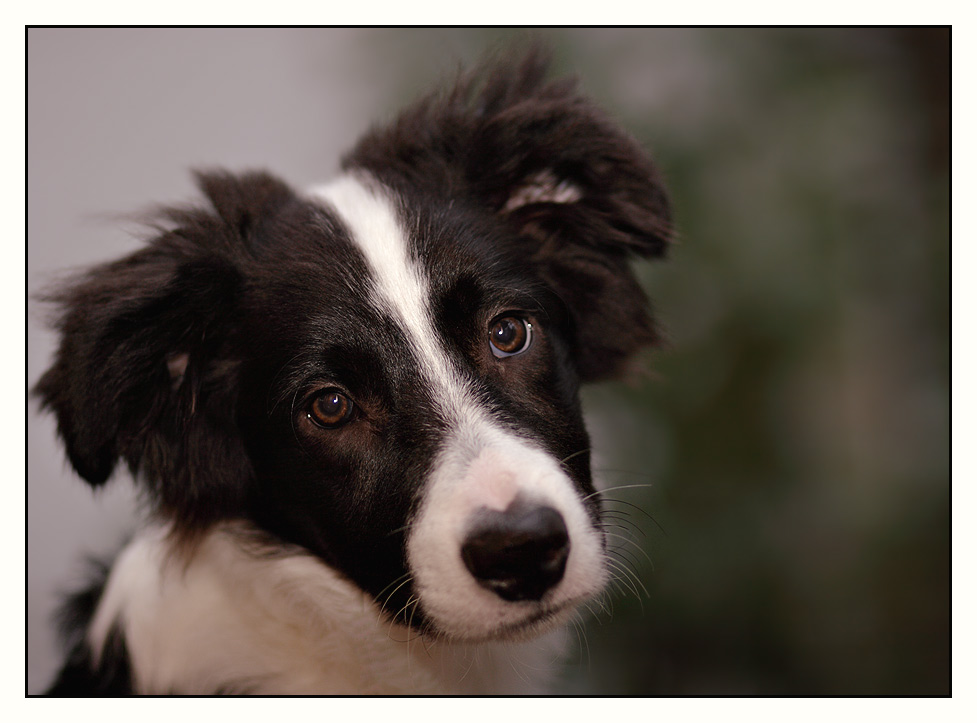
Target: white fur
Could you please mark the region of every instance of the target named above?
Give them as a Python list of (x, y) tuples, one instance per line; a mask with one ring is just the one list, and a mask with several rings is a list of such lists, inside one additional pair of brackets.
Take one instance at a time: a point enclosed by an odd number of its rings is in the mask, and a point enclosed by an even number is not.
[(535, 693), (544, 690), (565, 646), (565, 635), (560, 631), (524, 644), (499, 643), (470, 646), (416, 637), (414, 632), (384, 620), (371, 598), (313, 556), (302, 553), (268, 556), (242, 542), (246, 529), (225, 524), (208, 533), (188, 563), (172, 553), (165, 528), (149, 527), (125, 549), (114, 567), (89, 633), (89, 642), (98, 655), (113, 624), (120, 626), (128, 644), (135, 689), (145, 693), (210, 693), (216, 690), (231, 692), (315, 694), (490, 693)]
[[(600, 535), (595, 531), (572, 484), (555, 460), (532, 443), (502, 428), (477, 401), (473, 393), (433, 335), (428, 281), (420, 265), (410, 257), (406, 235), (397, 217), (394, 203), (379, 185), (364, 177), (346, 176), (311, 193), (339, 215), (366, 258), (373, 277), (377, 309), (392, 316), (404, 328), (429, 388), (439, 403), (451, 430), (423, 493), (424, 501), (408, 536), (408, 561), (422, 608), (437, 625), (438, 630), (460, 640), (485, 640), (505, 629), (512, 637), (526, 634), (543, 624), (565, 619), (572, 613), (573, 605), (598, 593), (606, 579)], [(502, 509), (518, 495), (555, 508), (564, 518), (570, 540), (570, 552), (564, 577), (541, 601), (507, 602), (480, 586), (463, 565), (460, 549), (472, 513), (481, 507)]]

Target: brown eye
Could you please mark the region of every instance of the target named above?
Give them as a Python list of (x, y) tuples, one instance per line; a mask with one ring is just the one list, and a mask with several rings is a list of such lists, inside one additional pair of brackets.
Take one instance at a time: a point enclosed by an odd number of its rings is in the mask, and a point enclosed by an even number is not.
[(529, 347), (532, 339), (532, 325), (524, 319), (512, 316), (505, 316), (494, 321), (490, 328), (489, 333), (492, 353), (497, 357), (502, 358), (525, 352)]
[(354, 408), (352, 401), (343, 393), (335, 389), (326, 389), (312, 399), (307, 415), (310, 420), (318, 426), (328, 429), (336, 428), (348, 422), (352, 416)]

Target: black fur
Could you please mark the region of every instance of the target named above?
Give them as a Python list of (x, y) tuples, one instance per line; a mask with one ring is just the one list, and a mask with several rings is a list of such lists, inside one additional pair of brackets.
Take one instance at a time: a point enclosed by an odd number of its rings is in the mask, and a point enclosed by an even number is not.
[[(142, 251), (94, 270), (52, 298), (60, 307), (61, 344), (54, 363), (35, 388), (45, 408), (54, 413), (73, 468), (94, 487), (105, 483), (121, 458), (143, 486), (156, 512), (171, 522), (188, 543), (218, 521), (246, 518), (279, 540), (310, 550), (376, 597), (404, 573), (404, 531), (445, 428), (405, 347), (404, 331), (368, 304), (367, 268), (340, 221), (268, 174), (211, 172), (197, 176), (206, 205), (160, 212), (159, 233)], [(519, 66), (497, 65), (461, 79), (451, 92), (423, 99), (389, 126), (368, 133), (342, 163), (346, 171), (365, 171), (399, 194), (403, 222), (433, 281), (436, 334), (493, 413), (517, 434), (536, 440), (565, 465), (583, 495), (593, 492), (577, 391), (580, 382), (617, 376), (633, 353), (656, 338), (645, 297), (627, 265), (634, 256), (662, 256), (671, 230), (669, 208), (656, 171), (640, 147), (565, 81), (545, 83), (543, 58), (532, 53)], [(538, 321), (540, 331), (533, 365), (495, 365), (481, 332), (498, 312), (513, 308)], [(122, 639), (97, 669), (79, 643), (52, 692), (120, 692), (131, 682)], [(311, 425), (305, 413), (315, 391), (338, 380), (357, 403), (351, 423), (329, 435)], [(531, 202), (509, 208), (509, 199), (541, 172), (568, 183), (581, 194), (578, 203)], [(403, 610), (412, 590), (408, 584), (386, 601), (388, 610)], [(430, 625), (420, 610), (412, 624)]]
[[(628, 268), (631, 257), (663, 256), (672, 233), (670, 205), (657, 171), (640, 145), (578, 91), (572, 78), (546, 83), (546, 53), (535, 49), (517, 65), (492, 67), (460, 78), (451, 91), (430, 95), (399, 116), (393, 124), (369, 132), (343, 161), (344, 169), (364, 168), (411, 198), (427, 193), (442, 201), (463, 199), (492, 215), (522, 242), (521, 253), (568, 305), (574, 327), (577, 368), (584, 382), (619, 376), (632, 353), (658, 339), (648, 314), (647, 299)], [(506, 214), (505, 207), (513, 192), (539, 171), (551, 171), (556, 179), (569, 181), (583, 193), (579, 202), (571, 204), (531, 203)]]
[(59, 612), (59, 628), (66, 647), (69, 652), (65, 663), (47, 693), (51, 695), (62, 696), (98, 695), (103, 696), (126, 695), (133, 692), (128, 652), (121, 632), (117, 628), (111, 631), (99, 660), (96, 662), (84, 638), (84, 633), (91, 621), (104, 588), (109, 571), (109, 566), (93, 560), (91, 564), (92, 572), (90, 585), (67, 599)]

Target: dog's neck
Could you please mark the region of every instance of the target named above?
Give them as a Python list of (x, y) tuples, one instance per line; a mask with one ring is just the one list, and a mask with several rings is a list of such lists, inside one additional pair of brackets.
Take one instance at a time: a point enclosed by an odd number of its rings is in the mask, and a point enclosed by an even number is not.
[(434, 639), (389, 621), (370, 597), (310, 555), (299, 553), (257, 553), (241, 543), (242, 527), (218, 526), (202, 540), (188, 563), (173, 553), (165, 528), (151, 526), (125, 548), (113, 570), (88, 635), (94, 651), (100, 652), (114, 628), (126, 639), (135, 690), (146, 693), (201, 693), (224, 692), (332, 694), (479, 693), (544, 693), (562, 657), (566, 639), (563, 629), (527, 643), (457, 644)]

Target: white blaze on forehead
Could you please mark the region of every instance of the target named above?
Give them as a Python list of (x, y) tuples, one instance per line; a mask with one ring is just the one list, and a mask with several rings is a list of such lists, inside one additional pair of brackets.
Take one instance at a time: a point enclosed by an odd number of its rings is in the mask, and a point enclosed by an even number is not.
[(430, 282), (421, 263), (411, 256), (408, 237), (400, 222), (391, 196), (367, 177), (346, 176), (310, 192), (312, 197), (327, 204), (341, 219), (366, 260), (370, 272), (375, 306), (400, 324), (430, 391), (451, 428), (425, 485), (422, 504), (407, 541), (408, 559), (422, 607), (435, 619), (442, 630), (463, 639), (491, 638), (502, 628), (521, 625), (527, 615), (526, 605), (512, 605), (478, 585), (464, 565), (459, 551), (472, 513), (483, 507), (504, 510), (518, 495), (555, 508), (564, 517), (571, 540), (570, 555), (562, 582), (548, 595), (551, 605), (560, 609), (597, 592), (605, 580), (599, 533), (593, 528), (577, 492), (558, 462), (537, 445), (506, 430), (479, 402), (474, 391), (440, 343), (431, 314)]
[(376, 306), (382, 311), (393, 316), (401, 325), (418, 358), (422, 372), (437, 391), (448, 411), (465, 416), (465, 405), (459, 395), (464, 396), (464, 384), (452, 370), (450, 361), (437, 344), (430, 309), (430, 283), (422, 268), (411, 257), (407, 238), (391, 198), (356, 176), (344, 176), (329, 184), (313, 189), (311, 195), (328, 203), (344, 223), (358, 249), (363, 253), (372, 275)]
[(328, 203), (339, 216), (352, 236), (353, 241), (364, 255), (372, 273), (383, 308), (396, 314), (410, 327), (419, 327), (428, 321), (426, 306), (429, 293), (427, 280), (409, 257), (406, 239), (390, 199), (384, 197), (356, 177), (344, 176), (328, 185), (314, 189), (312, 193)]
[[(409, 242), (391, 197), (367, 178), (348, 175), (313, 190), (310, 194), (327, 203), (343, 222), (357, 248), (363, 253), (371, 273), (375, 297), (373, 301), (381, 312), (391, 315), (401, 326), (433, 395), (451, 428), (451, 456), (463, 467), (486, 447), (498, 445), (507, 437), (479, 405), (469, 385), (455, 368), (449, 356), (439, 343), (430, 309), (430, 281), (424, 269), (410, 254)], [(515, 485), (501, 486), (509, 490), (508, 499), (498, 483), (494, 483), (494, 497), (501, 510), (516, 495)]]

